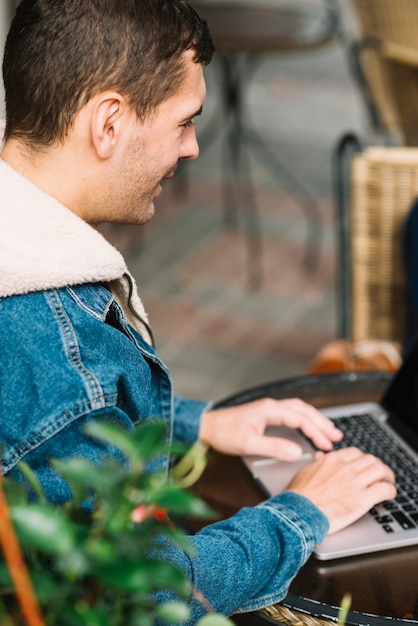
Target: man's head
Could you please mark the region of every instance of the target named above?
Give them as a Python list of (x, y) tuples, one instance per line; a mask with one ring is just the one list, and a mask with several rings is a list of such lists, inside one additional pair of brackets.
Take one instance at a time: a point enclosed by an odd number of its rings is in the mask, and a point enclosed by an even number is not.
[(15, 138), (36, 147), (47, 146), (64, 140), (78, 111), (95, 95), (106, 90), (114, 90), (124, 95), (136, 112), (139, 119), (144, 120), (164, 101), (177, 92), (184, 78), (184, 52), (191, 49), (194, 62), (204, 65), (211, 61), (213, 46), (206, 23), (198, 13), (184, 0), (21, 0), (7, 38), (3, 63), (3, 70), (6, 98), (6, 126), (5, 139)]
[(202, 67), (211, 60), (213, 46), (206, 22), (185, 0), (22, 0), (7, 38), (3, 67), (6, 96), (6, 132), (1, 158), (39, 187), (89, 223), (98, 224), (102, 222), (145, 223), (154, 214), (154, 200), (161, 193), (163, 180), (173, 175), (179, 159), (196, 158), (199, 153), (193, 119), (202, 109), (206, 91)]

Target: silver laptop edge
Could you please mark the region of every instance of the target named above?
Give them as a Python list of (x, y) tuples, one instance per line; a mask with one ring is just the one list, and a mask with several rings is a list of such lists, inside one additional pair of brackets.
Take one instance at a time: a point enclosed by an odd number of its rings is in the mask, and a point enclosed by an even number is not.
[[(374, 520), (370, 514), (367, 514), (350, 526), (326, 538), (315, 550), (315, 556), (321, 560), (326, 560), (368, 553), (416, 544), (418, 544), (418, 527), (405, 531), (400, 527), (389, 534)], [(315, 450), (308, 440), (299, 432), (283, 427), (271, 427), (267, 430), (268, 434), (289, 438), (300, 443), (303, 449), (302, 458), (296, 462), (290, 462), (278, 461), (261, 457), (243, 457), (244, 462), (255, 479), (267, 495), (275, 495), (285, 490), (295, 474), (312, 460)], [(368, 413), (382, 425), (416, 462), (418, 468), (418, 456), (414, 451), (386, 422), (388, 417), (383, 407), (376, 403), (361, 403), (329, 408), (321, 411), (331, 419), (351, 414)], [(387, 511), (380, 504), (377, 508), (379, 515), (387, 515)]]

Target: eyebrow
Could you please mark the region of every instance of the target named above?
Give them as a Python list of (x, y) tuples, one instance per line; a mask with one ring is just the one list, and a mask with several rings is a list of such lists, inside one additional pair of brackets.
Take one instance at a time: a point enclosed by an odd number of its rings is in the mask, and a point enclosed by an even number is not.
[(187, 120), (191, 120), (198, 116), (202, 114), (203, 110), (203, 106), (201, 106), (198, 110), (189, 116), (188, 116), (182, 121), (186, 122)]

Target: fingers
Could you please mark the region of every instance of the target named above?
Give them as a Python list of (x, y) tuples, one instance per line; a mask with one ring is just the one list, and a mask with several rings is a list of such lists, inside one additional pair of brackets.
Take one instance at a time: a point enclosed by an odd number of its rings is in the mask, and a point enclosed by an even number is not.
[(363, 515), (374, 506), (384, 500), (391, 500), (396, 496), (395, 479), (392, 470), (376, 457), (362, 452), (356, 448), (348, 448), (324, 454), (302, 470), (289, 485), (289, 489), (307, 497), (317, 505), (329, 519), (330, 527), (330, 534), (350, 524)]
[(351, 461), (354, 477), (361, 481), (365, 486), (373, 484), (378, 481), (383, 480), (389, 483), (395, 483), (395, 477), (393, 471), (379, 459), (372, 455), (363, 453), (358, 448), (347, 448), (345, 449), (351, 456)]
[(265, 398), (240, 405), (207, 412), (202, 417), (199, 436), (201, 440), (207, 443), (219, 451), (229, 454), (264, 455), (279, 459), (292, 461), (300, 458), (302, 451), (298, 444), (275, 437), (265, 436), (265, 428), (271, 425), (284, 425), (291, 428), (299, 428), (318, 448), (328, 451), (332, 449), (334, 442), (342, 439), (342, 433), (336, 428), (332, 422), (312, 406), (298, 399), (282, 400), (276, 400), (269, 398)]
[(266, 403), (267, 415), (266, 414), (268, 424), (284, 425), (293, 428), (298, 428), (319, 448), (325, 450), (331, 450), (334, 442), (341, 440), (343, 435), (331, 420), (311, 405), (299, 399), (294, 398), (280, 401), (268, 399), (269, 404)]
[(315, 455), (315, 459), (320, 463), (326, 464), (329, 472), (339, 472), (343, 475), (347, 474), (350, 480), (361, 486), (369, 486), (378, 481), (386, 481), (391, 484), (395, 484), (395, 476), (391, 468), (374, 455), (366, 453), (355, 447), (349, 447), (330, 452), (325, 454), (320, 452)]
[(254, 436), (249, 443), (246, 454), (264, 456), (274, 458), (280, 460), (292, 462), (300, 459), (303, 452), (301, 446), (295, 442), (285, 438), (264, 436)]

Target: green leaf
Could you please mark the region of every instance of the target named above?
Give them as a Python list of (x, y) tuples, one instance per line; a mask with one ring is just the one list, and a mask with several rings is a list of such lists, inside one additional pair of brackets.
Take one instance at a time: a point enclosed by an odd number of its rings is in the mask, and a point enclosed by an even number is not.
[(12, 520), (16, 527), (19, 537), (26, 542), (36, 547), (49, 554), (63, 554), (71, 550), (76, 548), (77, 540), (75, 529), (67, 519), (62, 509), (43, 504), (34, 503), (26, 506), (17, 506), (12, 508), (11, 513)]
[(146, 503), (157, 503), (160, 507), (168, 509), (171, 513), (176, 514), (188, 515), (193, 517), (204, 518), (214, 517), (216, 514), (209, 506), (190, 492), (186, 491), (181, 488), (174, 485), (166, 485), (156, 490), (149, 490), (146, 499)]
[(202, 442), (197, 441), (179, 461), (172, 471), (172, 475), (175, 481), (180, 483), (183, 488), (189, 487), (199, 479), (205, 469), (207, 458), (206, 458), (208, 446)]
[(123, 430), (118, 426), (113, 423), (92, 421), (85, 426), (85, 432), (93, 438), (101, 440), (106, 442), (117, 448), (121, 451), (125, 453), (128, 458), (133, 459), (137, 458), (137, 453), (132, 435), (132, 431)]
[(0, 588), (3, 590), (8, 587), (12, 588), (13, 584), (7, 567), (4, 563), (0, 563)]
[[(101, 565), (112, 564), (115, 560), (115, 556), (117, 553), (117, 546), (115, 546), (115, 542), (103, 537), (89, 537), (84, 546), (84, 551), (96, 565)], [(121, 538), (119, 543), (121, 543), (123, 538)]]
[[(80, 504), (91, 497), (91, 493), (86, 482), (86, 474), (92, 471), (91, 468), (91, 464), (84, 459), (78, 458), (73, 458), (64, 460), (52, 459), (51, 462), (52, 467), (66, 480), (70, 487), (75, 502)], [(88, 465), (89, 469), (85, 466)]]
[(120, 427), (108, 422), (91, 422), (86, 427), (86, 432), (91, 436), (111, 444), (116, 447), (126, 455), (133, 462), (146, 461), (168, 450), (167, 441), (168, 431), (167, 424), (161, 420), (154, 420), (141, 425), (133, 431), (122, 431)]
[(233, 626), (233, 622), (227, 618), (221, 615), (213, 613), (214, 614), (209, 614), (203, 617), (197, 621), (197, 626)]
[(137, 458), (141, 458), (145, 460), (158, 456), (164, 452), (168, 451), (168, 427), (165, 421), (159, 420), (153, 420), (140, 426), (134, 431), (133, 438), (137, 454)]
[(42, 604), (44, 604), (52, 598), (52, 599), (57, 595), (56, 581), (53, 575), (45, 569), (42, 571), (36, 571), (31, 573), (31, 578), (36, 594), (38, 601)]
[(154, 617), (150, 611), (145, 611), (140, 608), (135, 608), (132, 612), (132, 617), (130, 623), (129, 621), (129, 626), (153, 626), (155, 623)]
[(37, 476), (35, 474), (27, 463), (22, 461), (17, 465), (20, 471), (35, 493), (37, 497), (39, 502), (46, 503), (46, 498)]
[(10, 507), (18, 505), (27, 505), (28, 497), (28, 493), (27, 489), (23, 483), (17, 483), (12, 479), (5, 477), (3, 479), (3, 486), (7, 501)]
[(167, 602), (157, 607), (157, 613), (159, 617), (168, 622), (178, 624), (185, 623), (189, 619), (190, 615), (190, 608), (185, 604), (180, 602), (170, 601), (172, 602)]
[(340, 626), (344, 626), (346, 622), (349, 610), (350, 610), (352, 599), (352, 597), (350, 593), (346, 593), (343, 597), (340, 608), (339, 607), (338, 618), (338, 623)]
[(90, 572), (92, 566), (91, 562), (82, 545), (77, 548), (60, 555), (56, 562), (56, 569), (64, 575), (66, 579), (73, 580), (78, 579)]
[(104, 464), (99, 467), (81, 457), (76, 457), (66, 460), (54, 460), (51, 462), (53, 466), (60, 474), (66, 478), (77, 498), (81, 502), (91, 497), (91, 489), (98, 494), (106, 494), (116, 486), (125, 476), (125, 472), (120, 465), (112, 461)]
[(109, 616), (102, 610), (92, 607), (85, 602), (81, 602), (76, 604), (75, 608), (75, 612), (82, 618), (83, 622), (86, 626), (110, 626)]
[(106, 582), (110, 583), (117, 588), (132, 592), (149, 592), (160, 589), (170, 589), (182, 595), (188, 594), (188, 582), (180, 569), (169, 561), (150, 559), (139, 560), (131, 562), (115, 558), (111, 564), (106, 564), (96, 569), (98, 576)]

